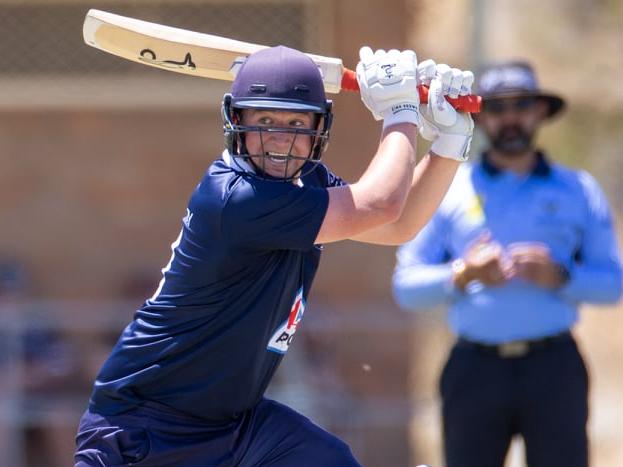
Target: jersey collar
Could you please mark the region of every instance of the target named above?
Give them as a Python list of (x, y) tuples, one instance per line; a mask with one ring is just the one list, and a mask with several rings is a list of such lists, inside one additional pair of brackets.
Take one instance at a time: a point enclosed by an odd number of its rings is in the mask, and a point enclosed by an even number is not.
[[(222, 154), (222, 158), (226, 165), (236, 172), (243, 171), (251, 172), (256, 174), (254, 167), (246, 161), (241, 158), (234, 161), (234, 157), (227, 151), (229, 150), (224, 150)], [(296, 186), (303, 187), (304, 184), (301, 178), (296, 178), (293, 182)]]
[[(551, 171), (551, 165), (542, 151), (536, 151), (537, 160), (535, 165), (530, 174), (541, 177), (546, 177), (550, 175)], [(481, 154), (481, 166), (485, 173), (492, 177), (501, 174), (503, 171), (491, 163), (488, 157), (488, 153), (486, 151)]]
[(234, 161), (234, 157), (227, 151), (229, 150), (224, 150), (222, 154), (222, 158), (226, 165), (232, 169), (237, 172), (240, 171), (245, 171), (255, 173), (255, 170), (253, 166), (243, 159), (239, 158)]

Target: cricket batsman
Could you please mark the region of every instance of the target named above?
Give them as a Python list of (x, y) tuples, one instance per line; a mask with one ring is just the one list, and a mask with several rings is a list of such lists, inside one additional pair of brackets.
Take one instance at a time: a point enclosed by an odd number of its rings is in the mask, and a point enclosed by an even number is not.
[[(470, 94), (473, 74), (428, 61), (418, 65), (414, 51), (361, 49), (357, 75), (363, 101), (376, 120), (384, 120), (379, 144), (367, 169), (358, 181), (348, 185), (321, 163), (333, 121), (332, 103), (325, 96), (321, 73), (312, 60), (299, 51), (281, 46), (257, 51), (244, 62), (222, 104), (226, 148), (221, 157), (211, 164), (192, 194), (158, 288), (136, 312), (101, 369), (78, 430), (75, 466), (278, 467), (344, 467), (360, 465), (346, 444), (289, 407), (264, 397), (264, 392), (300, 327), (323, 244), (347, 239), (378, 244), (399, 244), (413, 237), (435, 212), (461, 161), (466, 160), (473, 129), (471, 115), (456, 112), (445, 99)], [(415, 158), (418, 129), (433, 145), (418, 163)], [(429, 105), (419, 105), (417, 84), (430, 84)]]

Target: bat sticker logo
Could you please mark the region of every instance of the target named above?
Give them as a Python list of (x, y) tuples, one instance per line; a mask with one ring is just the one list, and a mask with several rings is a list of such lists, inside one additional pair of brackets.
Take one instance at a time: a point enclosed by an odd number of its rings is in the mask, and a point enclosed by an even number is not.
[(185, 69), (196, 70), (196, 64), (192, 61), (192, 57), (190, 53), (186, 53), (183, 61), (165, 60), (158, 60), (156, 54), (153, 50), (149, 49), (142, 49), (139, 55), (140, 60), (147, 62), (147, 63), (165, 68), (176, 69)]

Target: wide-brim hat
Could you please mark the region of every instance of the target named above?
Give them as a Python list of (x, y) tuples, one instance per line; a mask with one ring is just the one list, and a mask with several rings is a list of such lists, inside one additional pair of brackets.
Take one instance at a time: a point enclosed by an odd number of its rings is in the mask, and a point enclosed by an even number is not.
[(540, 89), (536, 75), (531, 65), (523, 61), (508, 61), (506, 62), (493, 63), (484, 67), (478, 75), (477, 92), (482, 97), (483, 101), (513, 97), (534, 97), (546, 101), (549, 106), (547, 118), (551, 118), (562, 111), (566, 105), (564, 99), (556, 93)]

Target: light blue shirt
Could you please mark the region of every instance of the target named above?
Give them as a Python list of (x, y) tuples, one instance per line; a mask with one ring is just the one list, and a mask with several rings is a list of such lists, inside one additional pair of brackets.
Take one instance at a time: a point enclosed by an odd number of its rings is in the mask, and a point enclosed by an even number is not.
[[(422, 231), (412, 240), (399, 248), (393, 280), (394, 299), (405, 310), (422, 310), (449, 304), (448, 317), (450, 327), (455, 334), (473, 340), (486, 343), (498, 343), (521, 339), (533, 339), (556, 334), (571, 328), (578, 316), (578, 305), (583, 302), (601, 304), (617, 302), (622, 292), (622, 276), (621, 263), (608, 202), (595, 179), (585, 171), (577, 171), (547, 162), (541, 154), (533, 173), (522, 175), (498, 170), (485, 161), (474, 164), (463, 164), (436, 214)], [(516, 278), (499, 287), (486, 287), (479, 283), (471, 283), (463, 293), (452, 284), (451, 261), (464, 255), (470, 245), (488, 229), (493, 239), (504, 247), (519, 242), (537, 242), (548, 246), (552, 260), (565, 266), (570, 272), (570, 281), (559, 290), (547, 290)]]

